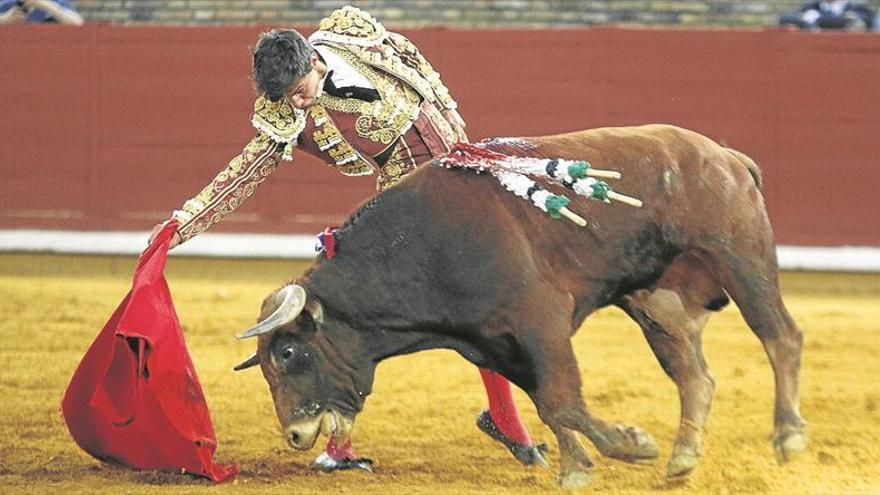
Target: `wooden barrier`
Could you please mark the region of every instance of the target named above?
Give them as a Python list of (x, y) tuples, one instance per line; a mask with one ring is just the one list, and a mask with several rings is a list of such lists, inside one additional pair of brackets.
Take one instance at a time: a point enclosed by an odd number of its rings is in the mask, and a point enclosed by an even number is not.
[[(460, 103), (472, 137), (550, 134), (582, 128), (664, 122), (691, 128), (751, 155), (762, 167), (766, 181), (765, 193), (779, 243), (801, 245), (880, 245), (880, 35), (737, 30), (630, 29), (606, 27), (544, 31), (427, 29), (404, 31), (432, 61)], [(250, 77), (250, 48), (261, 29), (254, 27), (134, 27), (90, 25), (78, 29), (49, 26), (7, 27), (0, 32), (0, 229), (147, 230), (200, 190), (254, 134), (249, 119), (254, 93)], [(283, 165), (244, 206), (213, 230), (220, 232), (312, 233), (341, 220), (354, 205), (374, 192), (374, 178), (346, 178), (302, 153), (292, 163)]]

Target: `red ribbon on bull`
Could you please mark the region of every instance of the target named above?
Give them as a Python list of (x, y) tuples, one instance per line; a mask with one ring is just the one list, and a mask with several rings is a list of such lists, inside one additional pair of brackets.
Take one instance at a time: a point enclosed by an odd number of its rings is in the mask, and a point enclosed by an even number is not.
[(324, 231), (316, 235), (317, 241), (315, 247), (316, 252), (323, 252), (326, 258), (330, 259), (336, 256), (336, 240), (335, 235), (339, 228), (335, 226), (329, 226), (324, 229)]

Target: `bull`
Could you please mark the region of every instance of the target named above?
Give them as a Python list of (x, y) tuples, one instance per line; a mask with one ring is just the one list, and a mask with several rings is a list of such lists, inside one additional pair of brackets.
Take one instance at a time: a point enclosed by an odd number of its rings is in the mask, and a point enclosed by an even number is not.
[(807, 448), (805, 425), (799, 410), (799, 380), (802, 333), (784, 306), (780, 292), (773, 235), (761, 190), (761, 173), (750, 157), (694, 132), (665, 124), (636, 127), (595, 129), (561, 135), (486, 143), (490, 148), (510, 155), (584, 160), (624, 173), (616, 187), (645, 201), (642, 209), (595, 203), (577, 195), (569, 207), (591, 219), (586, 229), (564, 220), (550, 220), (543, 212), (507, 191), (490, 175), (426, 165), (358, 209), (338, 232), (336, 257), (319, 257), (303, 276), (266, 297), (258, 324), (238, 337), (259, 336), (256, 355), (238, 368), (260, 364), (288, 443), (296, 449), (310, 449), (321, 432), (345, 440), (372, 387), (377, 363), (391, 357), (434, 348), (452, 349), (477, 366), (497, 371), (525, 391), (556, 438), (560, 451), (559, 484), (570, 489), (586, 485), (593, 463), (575, 435), (584, 434), (603, 455), (643, 464), (659, 456), (655, 441), (641, 428), (614, 424), (589, 413), (581, 392), (581, 378), (570, 340), (587, 316), (603, 306), (616, 305), (638, 323), (657, 359), (679, 390), (680, 422), (666, 473), (669, 478), (684, 478), (696, 468), (715, 386), (701, 349), (701, 333), (710, 315), (733, 299), (747, 323), (763, 345), (775, 374), (774, 452), (783, 463)]

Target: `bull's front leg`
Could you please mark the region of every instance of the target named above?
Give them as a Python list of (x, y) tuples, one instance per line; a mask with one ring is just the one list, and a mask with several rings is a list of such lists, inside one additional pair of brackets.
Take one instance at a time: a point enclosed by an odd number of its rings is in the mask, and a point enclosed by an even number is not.
[(658, 455), (658, 450), (653, 438), (638, 427), (626, 427), (612, 424), (588, 414), (581, 393), (581, 380), (576, 360), (569, 339), (547, 342), (532, 353), (536, 367), (536, 388), (529, 393), (536, 406), (540, 417), (556, 435), (561, 453), (558, 483), (565, 488), (574, 489), (587, 485), (590, 478), (588, 469), (593, 465), (576, 435), (576, 431), (584, 433), (603, 454), (632, 462), (642, 462), (655, 459)]
[(557, 439), (561, 453), (560, 462), (560, 470), (557, 481), (562, 488), (574, 490), (586, 486), (590, 481), (589, 469), (593, 467), (593, 463), (589, 458), (585, 449), (579, 439), (575, 430), (562, 427), (557, 425), (550, 427)]
[(659, 456), (659, 449), (655, 440), (648, 432), (639, 426), (616, 423), (612, 423), (591, 415), (584, 409), (584, 414), (574, 419), (573, 427), (584, 434), (604, 456), (631, 463), (647, 465), (653, 464)]
[(585, 415), (579, 372), (570, 345), (567, 341), (562, 356), (554, 355), (551, 362), (546, 354), (535, 361), (544, 369), (537, 371), (537, 387), (528, 393), (536, 406), (540, 418), (556, 436), (560, 452), (560, 468), (557, 482), (565, 489), (578, 489), (587, 485), (590, 480), (589, 470), (593, 464), (571, 425), (577, 423), (576, 418)]
[[(553, 388), (565, 386), (568, 390), (558, 391), (576, 400), (564, 401), (559, 398), (551, 399), (550, 403), (565, 404), (566, 408), (560, 408), (562, 425), (567, 428), (576, 430), (584, 434), (603, 455), (627, 462), (639, 464), (652, 464), (660, 454), (656, 441), (650, 434), (639, 426), (613, 423), (590, 414), (581, 395), (581, 384), (577, 364), (571, 346), (570, 340), (566, 339), (564, 345), (560, 342), (552, 348), (552, 359), (543, 362), (549, 363), (545, 374), (552, 376), (546, 389), (551, 395), (558, 392)], [(577, 381), (565, 380), (565, 376), (575, 377)], [(570, 364), (563, 366), (563, 361)]]

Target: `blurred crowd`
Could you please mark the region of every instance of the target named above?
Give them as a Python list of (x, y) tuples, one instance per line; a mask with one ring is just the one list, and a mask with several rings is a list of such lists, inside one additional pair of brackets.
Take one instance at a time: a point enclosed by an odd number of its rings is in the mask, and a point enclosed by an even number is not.
[(54, 23), (70, 25), (82, 25), (84, 21), (70, 0), (0, 0), (0, 25), (5, 25), (31, 23)]
[(875, 14), (867, 4), (845, 0), (807, 1), (797, 10), (784, 14), (780, 19), (780, 24), (784, 26), (793, 26), (801, 29), (817, 31), (822, 30), (838, 30), (853, 31), (880, 30), (880, 11)]
[[(397, 16), (399, 24), (438, 24), (471, 27), (507, 26), (524, 24), (528, 27), (550, 27), (604, 24), (670, 24), (743, 26), (730, 18), (731, 13), (749, 7), (744, 5), (710, 6), (705, 10), (720, 12), (715, 15), (697, 19), (686, 13), (675, 13), (674, 5), (668, 6), (669, 12), (656, 12), (647, 7), (630, 12), (619, 11), (617, 16), (601, 12), (603, 5), (611, 6), (615, 2), (568, 3), (551, 15), (537, 15), (535, 11), (539, 5), (528, 0), (496, 0), (489, 2), (457, 2), (453, 4), (441, 2), (419, 2), (419, 8), (410, 12), (408, 0), (392, 0), (379, 3), (382, 7), (375, 13), (392, 23)], [(324, 14), (315, 7), (295, 9), (283, 8), (276, 12), (266, 11), (267, 6), (254, 2), (243, 8), (220, 9), (214, 12), (200, 4), (184, 2), (126, 2), (122, 7), (93, 0), (83, 1), (86, 18), (93, 21), (162, 23), (179, 24), (269, 23), (272, 18), (278, 23), (311, 23), (308, 11), (319, 17)], [(880, 31), (880, 2), (873, 7), (865, 1), (837, 0), (805, 1), (799, 8), (783, 13), (779, 18), (779, 25), (810, 31), (836, 30), (841, 31)], [(0, 0), (0, 25), (35, 23), (52, 23), (82, 26), (83, 18), (72, 0)], [(461, 12), (478, 13), (477, 26)], [(766, 25), (774, 22), (771, 16), (763, 18)], [(536, 16), (544, 19), (535, 21)], [(762, 25), (759, 19), (755, 25)]]

